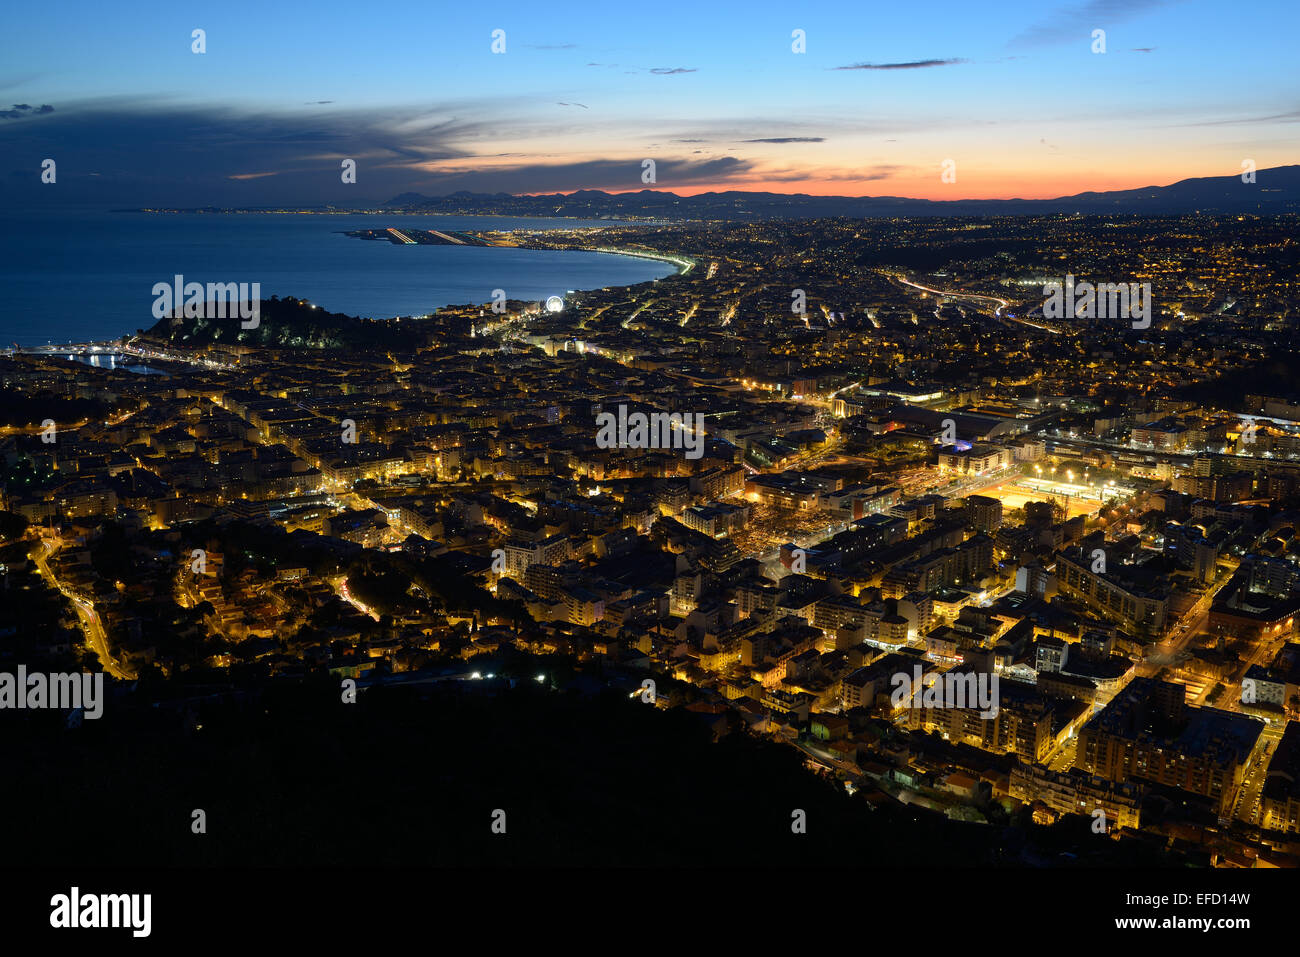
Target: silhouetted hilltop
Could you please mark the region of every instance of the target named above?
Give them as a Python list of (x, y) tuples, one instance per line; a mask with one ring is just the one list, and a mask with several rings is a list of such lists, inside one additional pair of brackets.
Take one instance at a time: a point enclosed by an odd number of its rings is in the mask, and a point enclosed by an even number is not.
[(238, 315), (231, 316), (228, 309), (226, 318), (185, 317), (164, 318), (147, 331), (149, 335), (180, 345), (194, 346), (212, 344), (255, 346), (274, 348), (331, 350), (357, 348), (414, 350), (427, 343), (433, 327), (418, 321), (396, 323), (383, 319), (367, 319), (323, 310), (298, 299), (273, 297), (260, 302), (259, 322), (255, 328), (245, 329)]

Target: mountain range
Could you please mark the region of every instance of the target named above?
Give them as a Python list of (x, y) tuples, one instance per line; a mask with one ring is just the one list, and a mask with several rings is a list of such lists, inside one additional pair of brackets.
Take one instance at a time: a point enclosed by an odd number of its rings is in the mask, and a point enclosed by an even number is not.
[(438, 197), (406, 192), (382, 204), (393, 211), (430, 213), (636, 219), (732, 220), (795, 219), (837, 217), (1014, 216), (1063, 214), (1110, 215), (1259, 214), (1300, 213), (1300, 164), (1256, 171), (1253, 182), (1243, 182), (1243, 174), (1186, 179), (1169, 185), (1105, 192), (1087, 192), (1053, 199), (959, 200), (941, 201), (895, 197), (856, 197), (735, 191), (708, 192), (690, 196), (655, 190), (621, 193), (590, 190), (542, 195), (487, 194), (461, 191)]

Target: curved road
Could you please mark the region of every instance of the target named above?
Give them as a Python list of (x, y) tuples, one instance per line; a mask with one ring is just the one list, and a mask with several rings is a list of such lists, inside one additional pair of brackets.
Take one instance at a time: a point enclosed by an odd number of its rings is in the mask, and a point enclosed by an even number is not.
[(983, 294), (977, 294), (958, 291), (939, 290), (915, 283), (901, 276), (893, 276), (901, 283), (916, 289), (939, 295), (954, 300), (980, 300), (999, 304), (993, 314), (995, 318), (1001, 319), (1005, 318), (1029, 327), (1054, 334), (1059, 334), (1061, 330), (1032, 322), (1025, 318), (1013, 317), (1002, 317), (1002, 310), (1011, 305), (1008, 300)]
[(117, 662), (110, 652), (105, 629), (92, 603), (79, 597), (57, 579), (48, 565), (48, 560), (60, 547), (48, 541), (43, 543), (44, 553), (35, 559), (41, 573), (77, 610), (86, 638), (87, 645), (98, 657), (105, 673), (121, 680), (134, 680), (137, 675)]
[(1001, 318), (1001, 310), (1010, 305), (1009, 301), (988, 295), (946, 291), (920, 285), (900, 276), (895, 276), (899, 281), (908, 286), (928, 292), (954, 299), (967, 299), (984, 300), (999, 303), (998, 307), (994, 312), (995, 317)]

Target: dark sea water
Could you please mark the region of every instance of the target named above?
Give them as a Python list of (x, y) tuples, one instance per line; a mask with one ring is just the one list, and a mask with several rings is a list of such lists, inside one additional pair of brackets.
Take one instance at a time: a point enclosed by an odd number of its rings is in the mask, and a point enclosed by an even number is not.
[(0, 210), (0, 347), (106, 340), (153, 326), (153, 286), (181, 273), (187, 282), (261, 282), (261, 296), (298, 296), (331, 311), (374, 318), (426, 314), (445, 304), (488, 303), (498, 287), (511, 299), (540, 300), (572, 290), (631, 284), (670, 275), (675, 267), (658, 261), (598, 253), (445, 246), (396, 245), (347, 237), (341, 231), (388, 226), (448, 230), (573, 228), (597, 222), (494, 217), (370, 215), (172, 214)]

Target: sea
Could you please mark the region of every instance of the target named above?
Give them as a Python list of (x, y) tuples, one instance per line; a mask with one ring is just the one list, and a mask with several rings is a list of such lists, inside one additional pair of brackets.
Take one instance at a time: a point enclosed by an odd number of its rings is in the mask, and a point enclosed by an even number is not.
[(537, 302), (572, 291), (633, 284), (670, 275), (677, 270), (667, 262), (614, 254), (491, 247), (400, 245), (345, 236), (344, 231), (388, 227), (448, 231), (567, 229), (608, 225), (608, 221), (470, 216), (237, 213), (155, 213), (96, 210), (0, 210), (0, 347), (106, 341), (153, 326), (154, 285), (182, 274), (186, 282), (260, 282), (261, 297), (295, 296), (333, 312), (372, 318), (425, 315), (444, 305), (491, 302), (495, 288), (504, 290), (507, 298)]

